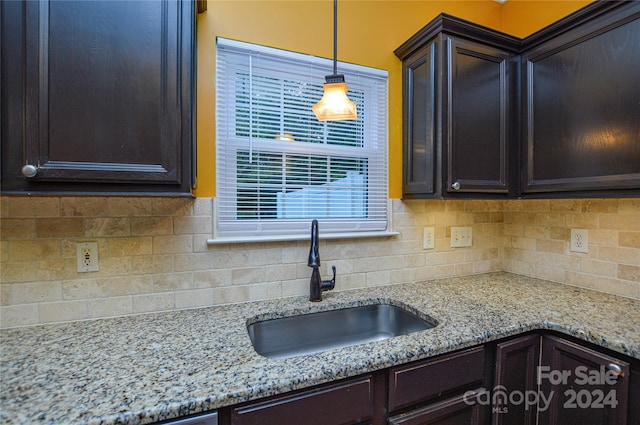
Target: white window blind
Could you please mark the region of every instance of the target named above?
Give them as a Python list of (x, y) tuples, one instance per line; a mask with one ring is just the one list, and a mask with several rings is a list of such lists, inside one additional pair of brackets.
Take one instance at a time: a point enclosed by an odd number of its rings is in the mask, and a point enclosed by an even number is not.
[(386, 231), (387, 225), (387, 72), (350, 64), (338, 64), (338, 71), (346, 76), (349, 97), (357, 104), (358, 119), (350, 121), (319, 122), (310, 108), (322, 97), (324, 77), (333, 73), (331, 60), (240, 42), (218, 38), (216, 74), (216, 227), (214, 237), (282, 236), (308, 233), (311, 219), (318, 218), (322, 233)]

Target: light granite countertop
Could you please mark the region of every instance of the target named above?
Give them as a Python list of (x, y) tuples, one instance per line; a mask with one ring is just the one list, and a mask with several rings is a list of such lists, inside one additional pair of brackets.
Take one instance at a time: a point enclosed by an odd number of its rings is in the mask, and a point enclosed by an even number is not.
[[(314, 385), (420, 359), (535, 329), (556, 330), (640, 359), (640, 301), (590, 291), (507, 273), (491, 273), (479, 275), (324, 294), (323, 303), (310, 303), (306, 297), (301, 297), (81, 322), (13, 329), (0, 331), (0, 420), (3, 424), (143, 424), (195, 413)], [(387, 340), (286, 359), (266, 359), (253, 350), (245, 325), (251, 321), (377, 302), (385, 302), (405, 307), (439, 322), (435, 328)]]

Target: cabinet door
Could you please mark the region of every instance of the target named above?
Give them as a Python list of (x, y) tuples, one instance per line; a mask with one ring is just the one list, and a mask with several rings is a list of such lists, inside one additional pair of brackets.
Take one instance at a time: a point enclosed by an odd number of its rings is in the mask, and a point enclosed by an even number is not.
[[(484, 423), (483, 406), (477, 403), (470, 402), (473, 398), (471, 391), (462, 395), (418, 409), (402, 414), (397, 415), (389, 418), (388, 425), (479, 425)], [(484, 391), (482, 388), (478, 391)]]
[(493, 414), (492, 425), (536, 425), (536, 405), (529, 406), (516, 399), (517, 403), (510, 403), (509, 394), (532, 394), (538, 390), (536, 371), (539, 363), (541, 336), (536, 334), (521, 337), (497, 344), (496, 351), (496, 362), (492, 408)]
[(523, 124), (525, 130), (523, 192), (553, 192), (607, 189), (640, 189), (640, 85), (637, 80), (640, 67), (640, 2), (627, 2), (616, 12), (589, 22), (550, 40), (523, 54), (522, 64), (525, 79)]
[(640, 365), (636, 365), (636, 367), (631, 369), (630, 382), (629, 411), (628, 424), (640, 424)]
[[(192, 90), (195, 7), (190, 1), (167, 2), (158, 0), (139, 2), (89, 1), (43, 1), (24, 2), (3, 7), (2, 22), (18, 20), (3, 37), (2, 49), (14, 43), (25, 48), (11, 47), (21, 60), (9, 64), (9, 80), (3, 79), (2, 95), (4, 104), (10, 108), (1, 119), (11, 127), (3, 136), (3, 191), (92, 191), (92, 186), (69, 186), (68, 183), (123, 183), (140, 185), (135, 190), (189, 192), (191, 181)], [(35, 173), (26, 180), (20, 172), (25, 163), (33, 166)], [(20, 94), (10, 87), (15, 84), (26, 87)]]
[(628, 363), (582, 346), (553, 336), (543, 336), (541, 368), (538, 373), (541, 393), (550, 401), (546, 404), (539, 402), (539, 424), (544, 425), (623, 425), (627, 424), (630, 367)]
[(436, 158), (437, 140), (437, 56), (438, 42), (434, 40), (403, 61), (404, 74), (403, 85), (404, 101), (403, 114), (404, 135), (403, 150), (403, 195), (409, 197), (423, 197), (435, 194), (438, 183), (438, 162)]
[(508, 146), (509, 139), (511, 102), (513, 98), (510, 94), (510, 74), (509, 69), (514, 63), (510, 54), (499, 49), (468, 41), (447, 37), (446, 42), (447, 73), (446, 78), (446, 112), (443, 117), (445, 132), (443, 136), (447, 145), (447, 192), (508, 192), (509, 151)]

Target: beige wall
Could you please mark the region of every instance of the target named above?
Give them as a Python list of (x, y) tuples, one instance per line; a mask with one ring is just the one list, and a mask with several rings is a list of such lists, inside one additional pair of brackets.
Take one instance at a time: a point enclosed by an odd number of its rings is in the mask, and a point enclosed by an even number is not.
[[(9, 327), (194, 307), (307, 294), (310, 271), (306, 264), (308, 242), (270, 243), (208, 246), (206, 241), (212, 234), (212, 198), (48, 197), (5, 197), (1, 198), (0, 293), (0, 326)], [(504, 270), (640, 299), (640, 199), (574, 200), (446, 201), (442, 200), (412, 201), (393, 200), (393, 221), (399, 237), (341, 241), (321, 241), (322, 274), (326, 276), (329, 264), (336, 264), (338, 269), (337, 290)], [(80, 241), (98, 241), (100, 272), (77, 273), (75, 244)], [(474, 247), (450, 249), (450, 228), (455, 225), (472, 226)], [(589, 228), (589, 254), (568, 252), (569, 228)], [(436, 227), (436, 250), (422, 250), (422, 228)]]

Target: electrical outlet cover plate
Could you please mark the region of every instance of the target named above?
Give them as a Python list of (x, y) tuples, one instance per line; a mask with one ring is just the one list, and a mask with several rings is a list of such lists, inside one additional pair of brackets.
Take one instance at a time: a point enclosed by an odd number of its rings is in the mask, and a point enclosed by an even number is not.
[(423, 230), (423, 248), (424, 250), (433, 249), (435, 248), (435, 231), (434, 227), (425, 227)]
[(588, 251), (588, 229), (571, 229), (571, 238), (570, 249), (572, 252), (576, 252), (587, 253)]
[(81, 273), (86, 272), (96, 272), (99, 270), (98, 265), (98, 247), (97, 242), (84, 242), (76, 244), (77, 248), (77, 271)]
[(451, 227), (451, 247), (472, 247), (472, 227)]

